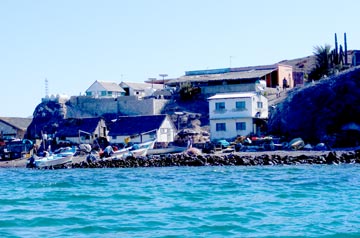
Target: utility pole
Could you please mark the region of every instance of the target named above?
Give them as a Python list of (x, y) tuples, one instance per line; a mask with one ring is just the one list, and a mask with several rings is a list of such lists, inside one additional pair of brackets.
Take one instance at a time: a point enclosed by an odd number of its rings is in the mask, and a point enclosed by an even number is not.
[(163, 84), (163, 88), (165, 88), (165, 79), (164, 78), (168, 76), (168, 74), (159, 74), (159, 76), (163, 78)]
[(45, 80), (45, 97), (48, 96), (49, 96), (49, 94), (48, 81), (46, 77)]
[(155, 78), (147, 78), (151, 81), (152, 89), (153, 87), (153, 82), (157, 79)]

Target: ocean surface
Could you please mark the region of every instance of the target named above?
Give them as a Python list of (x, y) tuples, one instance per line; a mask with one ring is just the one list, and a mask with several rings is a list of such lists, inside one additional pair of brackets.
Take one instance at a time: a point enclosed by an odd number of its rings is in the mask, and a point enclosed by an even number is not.
[(360, 237), (360, 165), (325, 165), (319, 166), (303, 165), (301, 166), (231, 167), (187, 167), (112, 169), (31, 170), (27, 169), (0, 169), (0, 237), (332, 237)]

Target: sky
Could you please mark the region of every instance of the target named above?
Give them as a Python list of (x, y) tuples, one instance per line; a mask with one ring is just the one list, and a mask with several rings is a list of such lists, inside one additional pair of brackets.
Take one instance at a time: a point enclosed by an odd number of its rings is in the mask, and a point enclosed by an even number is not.
[(83, 95), (95, 80), (110, 82), (143, 82), (150, 78), (161, 78), (158, 74), (168, 74), (168, 78), (175, 78), (184, 75), (184, 71), (273, 64), (283, 60), (299, 58), (313, 54), (315, 46), (323, 46), (328, 43), (334, 49), (334, 33), (338, 35), (338, 43), (343, 45), (343, 33), (347, 34), (348, 49), (360, 49), (360, 38), (358, 10), (360, 6), (360, 0), (305, 0), (299, 1), (277, 0), (245, 0), (118, 0), (0, 0), (0, 117), (30, 117), (45, 94), (74, 96)]

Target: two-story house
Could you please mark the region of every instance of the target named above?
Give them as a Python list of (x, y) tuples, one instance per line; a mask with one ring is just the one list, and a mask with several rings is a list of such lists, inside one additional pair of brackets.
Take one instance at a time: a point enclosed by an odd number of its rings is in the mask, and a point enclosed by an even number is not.
[(261, 133), (264, 126), (264, 122), (268, 117), (268, 99), (258, 92), (247, 92), (245, 93), (235, 93), (217, 94), (209, 98), (208, 97), (209, 105), (209, 112), (211, 140), (222, 139), (232, 139), (238, 136), (244, 136)]

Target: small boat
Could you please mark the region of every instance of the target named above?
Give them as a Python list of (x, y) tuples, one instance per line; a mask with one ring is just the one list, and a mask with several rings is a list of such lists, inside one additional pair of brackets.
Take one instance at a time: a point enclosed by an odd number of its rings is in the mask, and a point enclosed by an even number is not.
[(294, 150), (298, 150), (303, 148), (305, 145), (304, 141), (300, 138), (296, 138), (292, 140), (289, 143), (289, 147)]
[(137, 144), (135, 144), (130, 147), (124, 148), (113, 152), (112, 156), (113, 156), (116, 158), (123, 158), (129, 156), (138, 157), (142, 156), (146, 156), (149, 150), (153, 148), (155, 143), (155, 140), (151, 141), (149, 141)]
[(43, 157), (39, 157), (35, 155), (29, 159), (27, 166), (29, 168), (37, 168), (54, 167), (66, 164), (72, 162), (73, 155), (69, 154), (70, 155), (53, 154), (52, 155), (48, 155)]
[(41, 157), (34, 155), (28, 160), (27, 168), (37, 168), (54, 167), (66, 164), (72, 162), (72, 159), (77, 149), (69, 147), (65, 147), (67, 148), (61, 148), (52, 154), (47, 153), (46, 151), (45, 156)]

